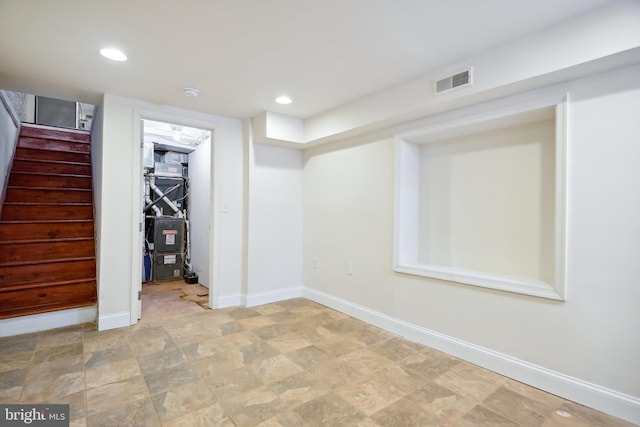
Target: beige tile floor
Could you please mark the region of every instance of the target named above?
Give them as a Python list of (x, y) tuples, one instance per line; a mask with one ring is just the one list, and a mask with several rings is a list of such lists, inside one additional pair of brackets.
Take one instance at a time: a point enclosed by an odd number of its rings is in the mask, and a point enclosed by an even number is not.
[(206, 292), (206, 288), (193, 287), (182, 291), (172, 283), (144, 286), (142, 321), (134, 327), (98, 332), (92, 324), (0, 339), (0, 403), (69, 403), (72, 426), (343, 426), (629, 426), (625, 422), (517, 382), (432, 349), (411, 342), (310, 301), (297, 299), (251, 308), (207, 309), (182, 296)]

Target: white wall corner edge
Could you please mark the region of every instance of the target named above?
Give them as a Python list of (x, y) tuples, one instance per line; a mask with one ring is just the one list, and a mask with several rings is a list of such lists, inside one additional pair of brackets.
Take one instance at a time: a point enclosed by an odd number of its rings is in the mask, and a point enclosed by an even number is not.
[(99, 316), (98, 319), (98, 331), (103, 331), (125, 327), (131, 326), (131, 314), (130, 310), (125, 312), (122, 312)]
[(286, 300), (301, 297), (303, 296), (303, 287), (291, 287), (277, 290), (253, 294), (249, 294), (243, 297), (243, 305), (247, 307), (252, 307)]
[(306, 287), (302, 289), (304, 297), (331, 308), (413, 341), (433, 348), (537, 388), (636, 424), (640, 424), (640, 398), (635, 397), (545, 368), (480, 346), (421, 327), (340, 298)]
[(81, 324), (96, 321), (97, 313), (97, 307), (95, 306), (84, 307), (32, 315), (11, 318), (0, 320), (0, 337), (12, 336), (17, 335), (36, 332)]

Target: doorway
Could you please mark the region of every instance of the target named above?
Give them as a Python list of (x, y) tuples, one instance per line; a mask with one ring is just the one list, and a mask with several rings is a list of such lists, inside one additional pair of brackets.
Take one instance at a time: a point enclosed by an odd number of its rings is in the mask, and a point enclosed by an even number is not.
[(211, 285), (211, 224), (212, 130), (180, 124), (170, 121), (163, 121), (140, 118), (141, 162), (140, 234), (141, 252), (141, 277), (139, 282), (137, 316), (142, 317), (141, 295), (142, 283), (189, 291), (182, 292), (183, 296), (206, 296)]

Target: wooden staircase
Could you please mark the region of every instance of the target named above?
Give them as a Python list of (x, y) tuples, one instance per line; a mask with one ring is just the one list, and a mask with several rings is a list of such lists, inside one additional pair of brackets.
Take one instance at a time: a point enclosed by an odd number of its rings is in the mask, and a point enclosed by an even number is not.
[(96, 273), (90, 140), (89, 134), (51, 128), (35, 127), (23, 124), (10, 173), (0, 220), (0, 319), (92, 305), (96, 304)]

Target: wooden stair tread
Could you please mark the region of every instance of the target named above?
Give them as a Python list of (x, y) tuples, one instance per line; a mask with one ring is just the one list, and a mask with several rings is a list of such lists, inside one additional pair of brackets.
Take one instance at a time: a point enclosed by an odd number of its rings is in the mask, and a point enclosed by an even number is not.
[(87, 257), (73, 257), (50, 259), (41, 260), (25, 261), (20, 261), (12, 262), (0, 263), (0, 267), (10, 267), (30, 265), (35, 265), (48, 264), (69, 262), (80, 261), (88, 261), (95, 260), (95, 256), (91, 256)]
[(20, 134), (20, 136), (44, 139), (58, 140), (88, 144), (90, 143), (90, 134), (88, 131), (84, 131), (67, 129), (58, 129), (53, 127), (43, 126), (34, 126), (27, 124), (22, 124)]
[(52, 160), (44, 159), (26, 158), (15, 155), (14, 157), (14, 161), (16, 160), (29, 162), (42, 163), (51, 163), (65, 165), (74, 165), (87, 166), (91, 166), (90, 162), (69, 161), (61, 160)]
[(5, 292), (26, 289), (40, 288), (44, 287), (61, 286), (66, 286), (75, 284), (79, 284), (89, 282), (94, 282), (97, 280), (95, 276), (85, 278), (60, 281), (46, 281), (39, 283), (29, 282), (25, 282), (17, 283), (7, 286), (0, 286), (0, 292)]
[(10, 240), (0, 241), (0, 246), (5, 245), (24, 244), (45, 243), (68, 242), (90, 241), (94, 240), (94, 237), (70, 237), (68, 238), (63, 238), (41, 239), (37, 239), (15, 240)]
[(50, 203), (42, 202), (5, 202), (5, 206), (9, 205), (10, 206), (90, 206), (93, 204), (89, 202), (54, 202)]
[(23, 224), (42, 223), (46, 224), (79, 223), (93, 223), (93, 219), (49, 219), (47, 220), (43, 219), (41, 220), (0, 220), (0, 224)]
[(70, 188), (64, 187), (66, 188), (48, 187), (39, 187), (21, 186), (9, 185), (6, 189), (27, 190), (31, 190), (54, 191), (79, 191), (90, 192), (93, 190), (88, 188)]
[(91, 178), (91, 175), (81, 174), (73, 174), (55, 173), (39, 172), (17, 171), (12, 171), (11, 174), (19, 175), (40, 176), (45, 176), (64, 177), (87, 178)]

